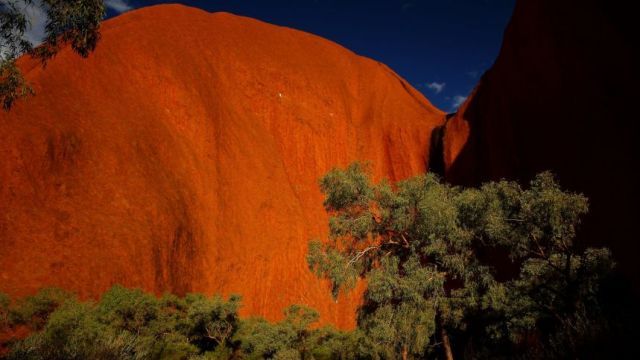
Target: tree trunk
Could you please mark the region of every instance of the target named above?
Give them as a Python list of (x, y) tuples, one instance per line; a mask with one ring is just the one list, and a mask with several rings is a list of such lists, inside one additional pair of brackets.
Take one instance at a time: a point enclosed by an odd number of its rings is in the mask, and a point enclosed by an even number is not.
[(442, 341), (445, 358), (447, 360), (454, 360), (453, 353), (451, 347), (450, 340), (447, 332), (444, 326), (440, 320), (439, 320), (441, 340)]
[(448, 334), (445, 328), (441, 326), (441, 336), (446, 360), (452, 360), (454, 359)]
[(402, 350), (402, 358), (403, 360), (407, 360), (408, 358), (408, 349), (407, 345), (403, 345)]

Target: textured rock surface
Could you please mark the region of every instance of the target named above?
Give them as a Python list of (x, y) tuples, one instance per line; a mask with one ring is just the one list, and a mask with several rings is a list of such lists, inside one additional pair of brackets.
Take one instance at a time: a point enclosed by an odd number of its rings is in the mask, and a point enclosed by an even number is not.
[(506, 177), (528, 181), (538, 171), (553, 170), (564, 187), (587, 195), (591, 202), (591, 213), (584, 223), (582, 236), (588, 243), (611, 246), (622, 270), (633, 278), (638, 290), (637, 254), (640, 246), (637, 240), (638, 196), (637, 150), (638, 120), (633, 106), (638, 97), (639, 61), (631, 27), (634, 15), (630, 3), (595, 1), (518, 0), (513, 18), (507, 29), (501, 52), (495, 64), (486, 74), (456, 116), (447, 123), (444, 138), (444, 156), (447, 178), (455, 182), (469, 184)]
[(359, 160), (371, 160), (375, 176), (399, 179), (425, 171), (431, 129), (443, 123), (444, 115), (387, 67), (313, 35), (223, 13), (214, 14), (176, 5), (144, 8), (105, 22), (98, 50), (85, 60), (65, 49), (43, 70), (25, 58), (21, 62), (38, 95), (18, 103), (10, 113), (0, 113), (0, 292), (23, 296), (49, 285), (75, 290), (85, 297), (96, 296), (116, 282), (157, 292), (241, 293), (244, 297), (243, 313), (278, 318), (283, 308), (292, 303), (303, 303), (319, 308), (325, 321), (352, 327), (357, 297), (341, 298), (337, 306), (330, 297), (328, 288), (307, 270), (305, 258), (308, 239), (327, 235), (327, 219), (316, 180), (331, 168)]

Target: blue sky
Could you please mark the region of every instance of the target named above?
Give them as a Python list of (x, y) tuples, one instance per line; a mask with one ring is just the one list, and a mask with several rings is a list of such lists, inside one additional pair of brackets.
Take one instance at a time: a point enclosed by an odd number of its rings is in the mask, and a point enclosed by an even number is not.
[[(360, 54), (385, 63), (425, 94), (435, 105), (445, 111), (454, 111), (457, 105), (467, 96), (482, 74), (494, 62), (501, 45), (503, 33), (514, 7), (515, 0), (213, 0), (209, 1), (177, 1), (184, 4), (212, 11), (224, 11), (255, 18), (272, 23), (302, 30), (319, 35), (338, 43)], [(106, 0), (109, 17), (134, 8), (173, 1), (151, 0)]]

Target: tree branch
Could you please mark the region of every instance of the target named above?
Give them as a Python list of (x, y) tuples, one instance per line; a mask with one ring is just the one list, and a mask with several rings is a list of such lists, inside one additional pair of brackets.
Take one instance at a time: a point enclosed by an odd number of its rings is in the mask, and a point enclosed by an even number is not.
[(372, 246), (368, 247), (361, 251), (356, 253), (356, 255), (347, 263), (346, 267), (350, 266), (356, 262), (369, 252), (373, 250), (379, 249), (382, 245), (378, 245), (376, 246)]

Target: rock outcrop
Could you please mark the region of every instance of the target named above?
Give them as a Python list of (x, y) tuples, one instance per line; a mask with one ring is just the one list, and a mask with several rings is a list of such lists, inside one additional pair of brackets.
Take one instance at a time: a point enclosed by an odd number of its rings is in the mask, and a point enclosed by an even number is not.
[(484, 181), (506, 178), (529, 181), (535, 173), (546, 170), (555, 172), (563, 187), (586, 195), (590, 198), (591, 212), (584, 222), (580, 237), (588, 244), (610, 246), (623, 271), (632, 278), (638, 290), (640, 277), (635, 260), (640, 247), (635, 226), (639, 213), (637, 203), (638, 196), (637, 147), (638, 123), (633, 105), (638, 96), (639, 70), (635, 36), (632, 28), (634, 13), (630, 4), (589, 0), (585, 1), (519, 0), (505, 36), (501, 52), (493, 67), (485, 74), (471, 96), (446, 126), (444, 137), (444, 158), (447, 180), (463, 184), (477, 184)]
[(345, 327), (353, 326), (358, 296), (341, 297), (336, 305), (326, 284), (316, 279), (307, 268), (305, 258), (308, 240), (327, 235), (327, 219), (317, 181), (327, 170), (356, 160), (371, 161), (374, 176), (397, 180), (426, 171), (431, 129), (442, 124), (445, 116), (386, 66), (355, 54), (331, 42), (306, 33), (224, 13), (210, 13), (174, 4), (135, 10), (103, 23), (102, 39), (95, 53), (85, 60), (64, 49), (44, 70), (27, 58), (19, 61), (38, 95), (17, 103), (11, 111), (0, 115), (0, 291), (19, 296), (32, 293), (47, 285), (76, 291), (83, 297), (95, 297), (115, 283), (160, 292), (240, 293), (244, 298), (243, 313), (277, 319), (288, 304), (301, 303), (316, 307), (326, 321)]

